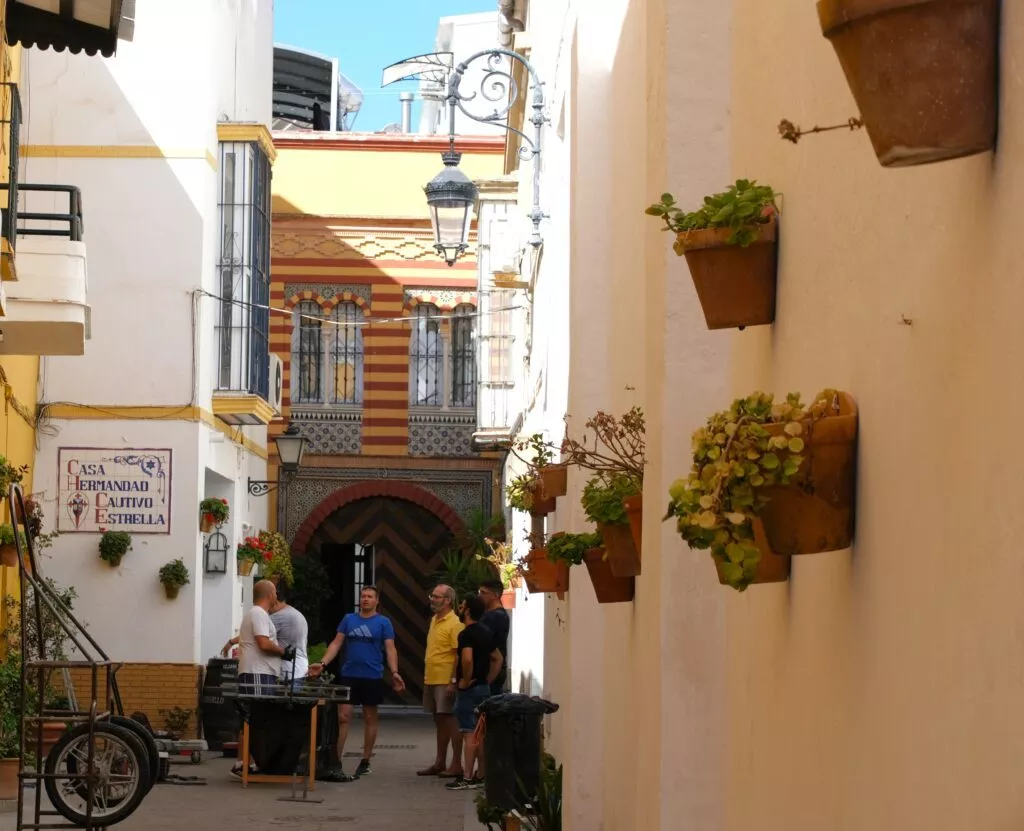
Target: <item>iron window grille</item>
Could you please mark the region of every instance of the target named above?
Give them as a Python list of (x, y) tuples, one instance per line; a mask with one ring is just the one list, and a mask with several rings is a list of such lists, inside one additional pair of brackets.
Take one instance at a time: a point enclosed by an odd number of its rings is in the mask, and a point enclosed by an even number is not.
[(459, 304), (454, 310), (454, 315), (451, 321), (452, 407), (472, 408), (476, 406), (476, 350), (475, 335), (476, 309), (468, 304)]
[(315, 301), (305, 300), (296, 305), (293, 315), (293, 337), (292, 382), (291, 399), (297, 403), (322, 403), (324, 399), (323, 390), (323, 367), (324, 359), (322, 310)]
[(442, 393), (443, 387), (442, 382), (443, 348), (440, 331), (439, 308), (430, 304), (416, 305), (412, 326), (410, 351), (410, 401), (414, 406), (439, 407), (443, 406)]
[(269, 400), (269, 320), (270, 196), (271, 170), (269, 160), (258, 143), (254, 142), (221, 142), (219, 149), (220, 190), (218, 203), (219, 229), (218, 277), (219, 311), (216, 324), (217, 352), (216, 390), (257, 394), (265, 400)]
[(333, 361), (333, 404), (358, 405), (362, 403), (364, 358), (362, 331), (363, 313), (356, 303), (342, 302), (335, 307), (333, 314)]
[(3, 181), (6, 197), (0, 212), (3, 224), (3, 237), (8, 241), (11, 251), (15, 249), (17, 233), (18, 179), (19, 159), (19, 137), (21, 122), (21, 106), (19, 90), (16, 84), (11, 82), (4, 82), (2, 96), (2, 118), (0, 122), (3, 126), (2, 141), (8, 153), (8, 164)]

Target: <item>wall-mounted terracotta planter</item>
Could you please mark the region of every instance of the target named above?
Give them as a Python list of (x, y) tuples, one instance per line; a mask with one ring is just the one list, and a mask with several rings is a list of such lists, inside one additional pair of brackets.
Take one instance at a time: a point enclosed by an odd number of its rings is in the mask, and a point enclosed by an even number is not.
[(569, 586), (569, 566), (565, 563), (555, 563), (548, 559), (546, 549), (532, 549), (524, 562), (524, 578), (529, 593), (538, 593), (555, 592), (562, 599)]
[(605, 559), (605, 549), (590, 549), (585, 555), (584, 561), (594, 589), (598, 602), (602, 604), (609, 603), (631, 602), (634, 598), (635, 588), (635, 579), (631, 577), (621, 577), (614, 574), (609, 561)]
[(516, 608), (516, 593), (514, 589), (507, 589), (503, 591), (501, 598), (501, 605), (507, 610), (511, 610)]
[(984, 152), (995, 147), (999, 104), (998, 91), (999, 0), (819, 0), (817, 6), (822, 32), (834, 47), (880, 163), (887, 168), (926, 164)]
[[(770, 500), (761, 512), (767, 543), (776, 554), (787, 556), (841, 550), (852, 545), (855, 521), (856, 475), (858, 417), (857, 405), (848, 393), (839, 393), (839, 414), (814, 421), (804, 420), (805, 461), (789, 485), (762, 489), (762, 493)], [(768, 431), (774, 435), (782, 434), (784, 424), (767, 425)]]
[(612, 573), (619, 577), (633, 577), (641, 575), (641, 561), (640, 552), (635, 543), (632, 531), (628, 525), (608, 525), (601, 523), (597, 523), (597, 528), (604, 543)]
[(629, 523), (635, 545), (638, 552), (642, 552), (643, 501), (643, 497), (641, 493), (640, 495), (625, 498), (623, 502), (627, 515), (629, 519)]
[(544, 498), (539, 488), (533, 492), (533, 499), (532, 506), (529, 512), (531, 516), (538, 517), (543, 517), (553, 512), (556, 508), (556, 502), (555, 498)]
[(538, 472), (540, 477), (541, 485), (540, 493), (543, 498), (550, 499), (566, 496), (567, 490), (567, 480), (568, 466), (563, 464), (551, 465), (540, 468)]
[(11, 567), (17, 568), (18, 564), (17, 546), (13, 545), (4, 545), (0, 546), (0, 566)]
[[(791, 572), (791, 558), (787, 556), (781, 556), (773, 552), (767, 542), (762, 521), (756, 518), (753, 523), (755, 542), (760, 550), (761, 557), (753, 584), (784, 582), (788, 580)], [(723, 585), (730, 585), (723, 579), (719, 565), (719, 561), (717, 557), (715, 562), (719, 583)]]
[(237, 560), (237, 572), (238, 576), (250, 576), (255, 564), (253, 560)]
[(166, 597), (170, 600), (176, 599), (178, 597), (180, 590), (180, 586), (177, 586), (164, 583), (163, 585), (166, 595)]
[(710, 229), (686, 232), (684, 253), (709, 329), (739, 328), (773, 323), (775, 315), (777, 260), (777, 220), (773, 218), (770, 222), (760, 225), (756, 240), (747, 247), (726, 244), (732, 232), (728, 229)]
[(210, 533), (216, 526), (216, 522), (214, 516), (211, 514), (201, 514), (200, 519), (200, 527), (201, 533)]

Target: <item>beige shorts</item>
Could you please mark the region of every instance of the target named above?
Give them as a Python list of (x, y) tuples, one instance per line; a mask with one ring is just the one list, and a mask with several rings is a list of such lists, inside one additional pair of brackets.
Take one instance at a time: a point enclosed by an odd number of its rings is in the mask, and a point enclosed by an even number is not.
[(455, 697), (449, 694), (448, 689), (448, 685), (444, 684), (434, 685), (429, 684), (424, 686), (423, 701), (423, 707), (426, 712), (432, 714), (449, 714), (453, 713)]

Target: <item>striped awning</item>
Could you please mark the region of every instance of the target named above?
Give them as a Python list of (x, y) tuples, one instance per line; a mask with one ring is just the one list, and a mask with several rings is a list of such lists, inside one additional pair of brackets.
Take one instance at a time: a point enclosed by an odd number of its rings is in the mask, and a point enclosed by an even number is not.
[(132, 41), (134, 32), (135, 0), (5, 0), (7, 41), (12, 44), (77, 53), (84, 52), (90, 55), (101, 54), (109, 58), (115, 54), (118, 40)]

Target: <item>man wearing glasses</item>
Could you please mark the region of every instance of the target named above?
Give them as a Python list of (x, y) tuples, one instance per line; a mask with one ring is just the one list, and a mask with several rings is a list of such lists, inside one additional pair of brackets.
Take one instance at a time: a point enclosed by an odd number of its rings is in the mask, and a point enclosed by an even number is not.
[[(436, 733), (437, 752), (433, 765), (416, 773), (421, 776), (438, 776), (455, 779), (462, 777), (461, 740), (453, 713), (456, 689), (456, 669), (458, 654), (458, 636), (464, 627), (454, 610), (456, 599), (455, 590), (442, 584), (435, 587), (429, 596), (432, 614), (426, 643), (423, 706), (425, 711), (433, 715)], [(453, 747), (454, 754), (451, 768), (447, 769), (447, 752), (449, 744)]]
[(497, 579), (484, 580), (479, 587), (479, 595), (484, 602), (486, 611), (479, 622), (492, 633), (494, 642), (502, 657), (502, 666), (500, 672), (491, 685), (491, 695), (497, 695), (504, 692), (507, 678), (507, 644), (510, 627), (510, 619), (508, 613), (501, 604), (503, 589), (501, 581)]

